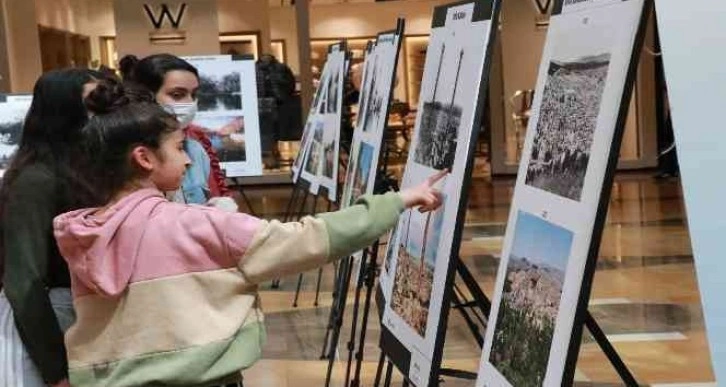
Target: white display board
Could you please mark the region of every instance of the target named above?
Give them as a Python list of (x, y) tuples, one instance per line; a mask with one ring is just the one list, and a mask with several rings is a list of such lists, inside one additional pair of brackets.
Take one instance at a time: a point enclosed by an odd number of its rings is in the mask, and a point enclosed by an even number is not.
[(602, 192), (611, 188), (605, 183), (614, 172), (628, 101), (623, 96), (629, 94), (635, 68), (633, 51), (637, 48), (645, 0), (556, 0), (551, 18), (541, 62), (532, 110), (510, 211), (485, 338), (477, 386), (544, 386), (567, 385), (573, 381), (563, 380), (566, 370), (574, 372), (574, 363), (569, 357), (578, 348), (582, 326), (574, 324), (586, 311), (601, 229), (607, 209), (607, 196), (603, 199)]
[[(383, 316), (383, 326), (396, 340), (382, 340), (382, 350), (416, 386), (426, 386), (436, 381), (442, 353), (449, 304), (448, 296), (453, 279), (466, 203), (464, 191), (471, 174), (472, 149), (479, 132), (488, 61), (491, 50), (491, 37), (496, 31), (495, 19), (499, 8), (499, 1), (485, 0), (464, 2), (438, 7), (434, 11), (432, 27), (424, 69), (416, 123), (401, 188), (416, 186), (438, 171), (447, 169), (451, 172), (437, 184), (444, 197), (443, 204), (437, 211), (427, 213), (411, 210), (403, 213), (389, 243), (380, 280), (382, 292), (386, 301)], [(405, 347), (404, 358), (396, 358), (395, 341)]]
[(726, 207), (723, 202), (726, 195), (726, 182), (723, 178), (723, 167), (726, 162), (726, 133), (723, 129), (723, 119), (721, 115), (726, 99), (726, 72), (723, 65), (726, 48), (726, 0), (690, 0), (686, 2), (674, 0), (657, 0), (655, 5), (668, 92), (690, 235), (712, 361), (717, 386), (726, 384), (726, 305), (723, 301), (723, 296), (726, 292), (726, 266), (723, 254), (723, 241), (726, 228)]
[(363, 68), (362, 86), (360, 91), (359, 108), (351, 148), (352, 149), (343, 194), (342, 207), (350, 206), (360, 196), (366, 194), (372, 194), (374, 190), (384, 131), (387, 127), (387, 118), (399, 52), (403, 29), (395, 31), (379, 34), (374, 44), (366, 56)]
[(346, 51), (346, 45), (342, 42), (330, 46), (327, 58), (306, 124), (300, 144), (300, 150), (293, 165), (293, 182), (297, 182), (300, 177), (308, 184), (310, 193), (317, 195), (320, 187), (327, 189), (328, 199), (333, 202), (337, 201), (337, 195), (341, 123), (343, 104), (343, 91), (349, 63)]
[(220, 165), (227, 177), (257, 176), (262, 175), (262, 163), (255, 63), (252, 57), (241, 57), (226, 55), (217, 56), (196, 56), (183, 58), (198, 69), (200, 81), (200, 86), (197, 92), (198, 112), (192, 124), (203, 130), (211, 140), (212, 144), (220, 159)]
[(32, 95), (0, 95), (0, 178), (3, 176), (5, 171), (8, 167), (12, 157), (18, 148), (23, 129), (23, 124), (28, 111), (32, 102)]

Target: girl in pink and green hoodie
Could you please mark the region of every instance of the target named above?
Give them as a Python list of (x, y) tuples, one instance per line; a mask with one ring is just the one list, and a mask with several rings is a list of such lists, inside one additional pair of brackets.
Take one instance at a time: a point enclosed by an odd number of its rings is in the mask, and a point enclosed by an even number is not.
[(69, 264), (77, 321), (66, 334), (70, 379), (73, 386), (215, 385), (240, 381), (240, 372), (258, 361), (265, 339), (264, 320), (257, 293), (257, 285), (270, 279), (312, 269), (366, 247), (393, 226), (404, 209), (419, 206), (425, 211), (437, 208), (442, 201), (433, 186), (443, 173), (434, 176), (421, 186), (398, 193), (361, 197), (355, 205), (344, 210), (306, 218), (299, 222), (283, 223), (258, 219), (244, 214), (224, 212), (215, 208), (171, 203), (161, 193), (178, 188), (189, 160), (183, 149), (184, 136), (175, 119), (154, 104), (130, 104), (119, 84), (101, 84), (85, 102), (96, 114), (85, 129), (89, 152), (98, 160), (87, 172), (108, 202), (102, 207), (80, 210), (58, 216), (54, 223), (54, 231), (61, 253)]

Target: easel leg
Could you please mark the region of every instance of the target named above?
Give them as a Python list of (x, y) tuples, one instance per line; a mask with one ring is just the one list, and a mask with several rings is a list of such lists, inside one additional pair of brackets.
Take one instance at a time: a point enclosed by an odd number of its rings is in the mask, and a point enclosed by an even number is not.
[(301, 288), (303, 281), (304, 276), (301, 272), (298, 277), (298, 281), (296, 287), (296, 291), (294, 297), (293, 306), (295, 309), (298, 305), (299, 296), (301, 291)]
[(366, 281), (366, 296), (364, 305), (363, 318), (361, 324), (361, 331), (360, 338), (356, 355), (356, 365), (354, 377), (351, 383), (351, 387), (358, 387), (360, 384), (360, 378), (364, 352), (364, 347), (371, 301), (374, 290), (374, 282), (376, 274), (378, 250), (379, 245), (377, 241), (373, 246), (369, 259), (365, 281)]
[(489, 316), (491, 307), (491, 303), (481, 289), (473, 276), (460, 257), (457, 257), (457, 271), (469, 290), (485, 316)]
[(345, 375), (346, 384), (350, 379), (350, 375), (352, 367), (352, 363), (355, 346), (355, 341), (357, 329), (357, 326), (360, 303), (361, 293), (364, 283), (365, 275), (369, 252), (367, 248), (363, 253), (360, 264), (353, 307), (353, 311), (351, 333), (347, 346), (348, 352), (348, 358), (346, 368), (346, 377)]
[(391, 382), (393, 370), (393, 364), (389, 359), (387, 366), (386, 374), (384, 382), (384, 387), (389, 387), (391, 386)]
[(479, 327), (475, 324), (471, 317), (466, 310), (467, 306), (463, 304), (462, 300), (455, 290), (452, 294), (453, 303), (452, 307), (460, 312), (472, 334), (476, 340), (480, 347), (483, 346), (483, 338), (479, 331)]
[(381, 379), (383, 370), (383, 368), (385, 361), (385, 355), (382, 350), (380, 355), (378, 363), (374, 382), (373, 386), (378, 387), (380, 384)]
[(337, 266), (335, 284), (333, 295), (333, 302), (329, 316), (327, 327), (320, 359), (324, 359), (327, 358), (329, 341), (331, 331), (335, 329), (336, 318), (340, 314), (341, 302), (340, 298), (343, 285), (341, 281), (345, 281), (346, 277), (349, 276), (348, 271), (350, 271), (350, 258), (345, 258), (340, 265)]
[(335, 313), (331, 340), (328, 344), (329, 348), (328, 357), (328, 364), (325, 387), (329, 387), (330, 382), (332, 375), (332, 371), (335, 360), (335, 354), (339, 340), (342, 326), (346, 303), (348, 287), (352, 271), (352, 258), (347, 258), (343, 266), (345, 266), (345, 272), (342, 276), (341, 274), (342, 280), (335, 312), (331, 310), (331, 315)]
[(585, 317), (585, 324), (595, 340), (607, 357), (627, 387), (636, 387), (640, 385), (625, 364), (600, 327), (592, 316), (588, 310)]
[(258, 217), (257, 213), (255, 212), (250, 200), (249, 199), (241, 185), (238, 188), (238, 192), (239, 192), (244, 202), (248, 209), (250, 215), (257, 217)]

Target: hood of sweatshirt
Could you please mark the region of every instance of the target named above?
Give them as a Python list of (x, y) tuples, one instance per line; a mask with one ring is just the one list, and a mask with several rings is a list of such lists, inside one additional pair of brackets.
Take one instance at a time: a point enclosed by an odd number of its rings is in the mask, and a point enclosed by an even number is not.
[(141, 189), (125, 197), (99, 215), (97, 209), (84, 209), (62, 214), (54, 219), (54, 234), (61, 253), (67, 262), (74, 279), (81, 282), (85, 287), (98, 294), (112, 297), (121, 294), (128, 286), (138, 256), (138, 252), (146, 226), (156, 206), (166, 201), (161, 192), (155, 189)]

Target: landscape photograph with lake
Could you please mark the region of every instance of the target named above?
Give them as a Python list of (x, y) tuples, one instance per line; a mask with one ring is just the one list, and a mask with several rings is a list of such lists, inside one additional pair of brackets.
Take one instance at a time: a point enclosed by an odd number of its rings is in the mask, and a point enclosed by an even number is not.
[[(200, 71), (199, 78), (199, 88), (197, 94), (199, 112), (217, 112), (238, 111), (242, 111), (241, 73), (238, 71), (232, 71), (228, 68), (220, 67), (218, 71)], [(213, 66), (199, 70), (213, 70)]]
[(489, 361), (513, 386), (534, 387), (542, 386), (545, 379), (553, 337), (558, 315), (567, 265), (569, 259), (573, 237), (573, 232), (528, 213), (519, 210), (516, 222), (514, 238), (509, 256), (499, 309), (497, 315), (493, 342)]

